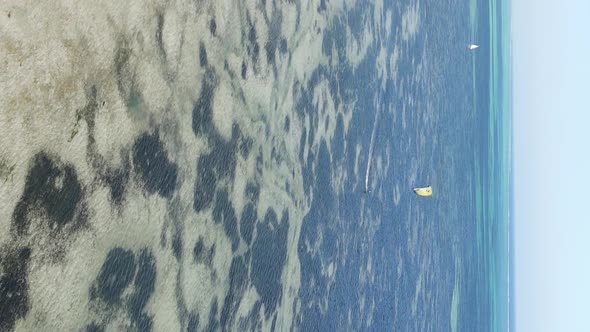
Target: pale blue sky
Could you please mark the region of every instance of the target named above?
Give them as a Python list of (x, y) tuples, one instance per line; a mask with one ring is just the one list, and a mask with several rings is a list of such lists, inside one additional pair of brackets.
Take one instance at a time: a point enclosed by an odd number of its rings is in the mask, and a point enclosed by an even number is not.
[(590, 44), (590, 0), (512, 0), (512, 20), (514, 91), (514, 158), (515, 198), (515, 268), (516, 331), (590, 331), (590, 188)]

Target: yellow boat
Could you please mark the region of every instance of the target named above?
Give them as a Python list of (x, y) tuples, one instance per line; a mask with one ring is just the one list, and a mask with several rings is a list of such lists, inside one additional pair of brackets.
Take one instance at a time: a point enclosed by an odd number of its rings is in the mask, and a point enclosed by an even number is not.
[(414, 188), (414, 191), (417, 195), (422, 196), (431, 196), (432, 194), (432, 187), (430, 186), (426, 186), (428, 187), (424, 187)]

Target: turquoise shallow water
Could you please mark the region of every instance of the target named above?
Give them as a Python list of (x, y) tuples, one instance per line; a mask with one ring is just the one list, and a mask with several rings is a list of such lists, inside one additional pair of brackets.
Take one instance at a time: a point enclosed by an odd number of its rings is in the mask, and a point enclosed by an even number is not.
[(485, 123), (481, 141), (482, 146), (476, 159), (477, 184), (475, 190), (477, 222), (477, 254), (480, 264), (478, 264), (488, 301), (489, 329), (495, 331), (503, 331), (508, 329), (510, 318), (509, 292), (510, 284), (510, 236), (512, 188), (511, 184), (512, 152), (512, 88), (511, 83), (512, 71), (511, 62), (510, 7), (509, 2), (492, 0), (484, 4), (479, 4), (480, 17), (487, 17), (476, 25), (475, 34), (484, 34), (487, 40), (482, 57), (474, 57), (473, 65), (476, 69), (474, 84), (478, 110), (488, 117), (480, 119)]

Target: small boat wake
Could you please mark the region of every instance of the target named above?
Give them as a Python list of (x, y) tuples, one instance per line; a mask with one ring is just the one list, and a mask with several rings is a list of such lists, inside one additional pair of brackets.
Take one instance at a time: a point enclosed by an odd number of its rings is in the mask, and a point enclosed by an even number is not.
[(381, 113), (379, 108), (376, 113), (373, 128), (369, 147), (368, 158), (365, 177), (365, 186), (364, 191), (366, 194), (369, 190), (369, 178), (372, 159), (376, 135), (380, 113)]

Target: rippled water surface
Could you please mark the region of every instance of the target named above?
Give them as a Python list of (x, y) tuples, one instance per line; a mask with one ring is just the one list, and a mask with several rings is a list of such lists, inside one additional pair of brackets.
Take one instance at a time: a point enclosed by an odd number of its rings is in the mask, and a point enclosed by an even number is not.
[[(0, 330), (172, 331), (221, 330), (396, 330), (439, 331), (494, 326), (499, 289), (502, 260), (493, 254), (502, 243), (503, 224), (494, 224), (507, 206), (491, 203), (488, 189), (503, 190), (504, 162), (492, 168), (486, 159), (506, 146), (488, 133), (506, 136), (502, 116), (488, 117), (490, 92), (490, 49), (487, 5), (448, 0), (434, 1), (299, 1), (273, 0), (251, 1), (40, 1), (25, 4), (10, 0), (0, 5), (0, 175)], [(411, 188), (432, 184), (435, 194), (429, 198), (416, 197)], [(478, 53), (468, 51), (466, 45), (483, 35)]]

